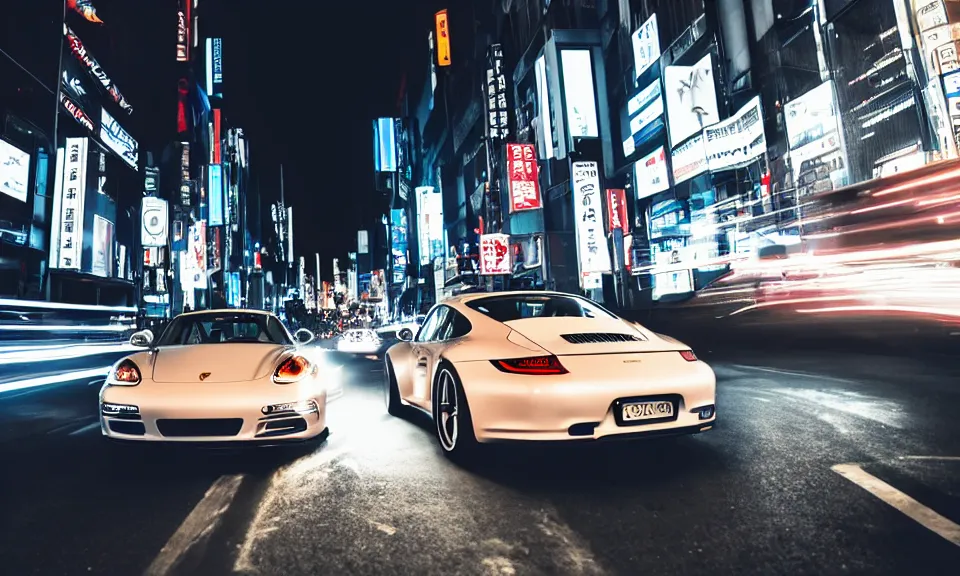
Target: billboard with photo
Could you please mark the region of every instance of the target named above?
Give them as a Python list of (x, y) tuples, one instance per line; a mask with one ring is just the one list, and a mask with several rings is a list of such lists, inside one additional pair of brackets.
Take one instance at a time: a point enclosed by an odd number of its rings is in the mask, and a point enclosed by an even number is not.
[(31, 155), (3, 139), (0, 139), (0, 193), (14, 198), (22, 202), (27, 202)]
[(715, 84), (712, 55), (708, 54), (693, 66), (666, 66), (664, 73), (664, 80), (670, 141), (672, 147), (676, 147), (690, 136), (719, 121), (719, 115)]
[(154, 197), (144, 197), (142, 201), (141, 212), (141, 243), (143, 247), (166, 246), (168, 242), (168, 204), (166, 200)]

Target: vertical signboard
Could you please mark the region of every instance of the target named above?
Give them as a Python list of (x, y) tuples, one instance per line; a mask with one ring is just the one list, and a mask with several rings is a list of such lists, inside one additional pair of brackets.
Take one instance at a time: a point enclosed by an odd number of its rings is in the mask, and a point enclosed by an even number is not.
[(656, 14), (655, 12), (639, 29), (632, 34), (632, 41), (635, 69), (635, 77), (638, 77), (658, 59), (661, 55)]
[(181, 142), (181, 148), (180, 171), (180, 195), (181, 205), (189, 207), (191, 203), (190, 172), (190, 144), (187, 142)]
[(509, 235), (503, 234), (488, 234), (480, 236), (480, 250), (479, 254), (480, 260), (481, 275), (502, 275), (511, 274), (510, 241)]
[(417, 203), (419, 246), (421, 265), (427, 265), (436, 258), (444, 257), (443, 238), (444, 227), (443, 217), (442, 193), (432, 186), (416, 187)]
[(177, 35), (176, 43), (177, 59), (178, 62), (189, 62), (191, 8), (192, 0), (179, 0)]
[(166, 200), (154, 197), (145, 197), (142, 201), (141, 212), (142, 216), (141, 243), (143, 247), (155, 247), (166, 246), (168, 241), (168, 205)]
[(406, 211), (401, 209), (393, 209), (391, 216), (392, 233), (391, 234), (391, 247), (393, 267), (393, 276), (392, 280), (393, 284), (401, 284), (406, 280), (407, 257), (408, 244), (407, 231)]
[(573, 162), (572, 179), (576, 242), (578, 249), (581, 283), (585, 276), (598, 273), (610, 273), (611, 269), (610, 255), (601, 222), (602, 214), (598, 166), (598, 162)]
[(188, 263), (187, 271), (190, 276), (188, 281), (193, 288), (200, 289), (205, 289), (207, 286), (207, 245), (206, 222), (199, 222), (189, 228), (188, 245), (188, 251), (184, 258)]
[(81, 261), (86, 183), (86, 172), (89, 142), (87, 138), (66, 138), (66, 153), (64, 166), (59, 238), (60, 239), (58, 268), (63, 269), (79, 270)]
[(541, 208), (542, 204), (538, 181), (538, 165), (533, 144), (507, 144), (508, 170), (508, 180), (511, 202), (509, 211), (514, 212)]
[(222, 97), (222, 84), (223, 80), (222, 63), (222, 38), (208, 38), (206, 41), (206, 87), (208, 95), (215, 97)]
[(437, 41), (436, 47), (437, 61), (437, 66), (445, 67), (451, 65), (451, 56), (448, 15), (446, 8), (435, 14), (436, 33)]
[(287, 262), (291, 265), (294, 261), (293, 222), (293, 207), (287, 207), (287, 218), (286, 222), (287, 226)]
[(504, 70), (502, 44), (494, 44), (488, 48), (486, 76), (486, 103), (488, 135), (492, 139), (506, 139), (509, 135), (507, 96), (506, 81)]
[(213, 129), (212, 144), (213, 164), (221, 164), (221, 109), (213, 109)]
[(612, 232), (614, 230), (629, 230), (629, 226), (625, 189), (606, 189), (607, 196), (608, 216), (608, 230)]
[(209, 165), (208, 172), (208, 220), (210, 227), (224, 225), (223, 210), (223, 197), (222, 166), (218, 164)]
[(114, 223), (104, 218), (98, 214), (95, 213), (93, 227), (93, 241), (92, 260), (90, 272), (94, 275), (108, 278), (112, 276), (114, 260)]
[(369, 254), (369, 238), (367, 230), (359, 230), (358, 233), (358, 254)]

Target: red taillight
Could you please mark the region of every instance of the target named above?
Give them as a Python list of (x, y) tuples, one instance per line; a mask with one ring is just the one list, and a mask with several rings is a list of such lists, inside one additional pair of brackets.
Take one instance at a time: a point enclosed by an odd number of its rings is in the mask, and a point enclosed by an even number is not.
[(690, 362), (697, 361), (698, 358), (692, 350), (685, 350), (680, 352), (680, 354), (685, 360)]
[(556, 356), (542, 356), (534, 357), (490, 361), (502, 372), (518, 374), (541, 375), (551, 375), (564, 374), (569, 373)]
[(273, 379), (277, 383), (290, 383), (297, 382), (305, 376), (310, 368), (310, 363), (304, 358), (300, 356), (294, 356), (284, 361), (277, 367)]

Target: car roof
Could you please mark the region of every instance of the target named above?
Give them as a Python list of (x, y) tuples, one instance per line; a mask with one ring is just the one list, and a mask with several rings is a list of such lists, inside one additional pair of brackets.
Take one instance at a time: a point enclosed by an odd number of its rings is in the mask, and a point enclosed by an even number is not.
[(184, 316), (205, 315), (222, 313), (235, 314), (254, 314), (268, 316), (276, 316), (272, 313), (264, 310), (246, 309), (223, 308), (219, 309), (197, 310), (183, 313), (178, 316)]
[(574, 294), (553, 291), (535, 290), (525, 290), (522, 291), (476, 292), (454, 296), (444, 300), (439, 304), (465, 304), (472, 301), (487, 298), (500, 297), (545, 296), (570, 297), (575, 298), (582, 298), (581, 296)]

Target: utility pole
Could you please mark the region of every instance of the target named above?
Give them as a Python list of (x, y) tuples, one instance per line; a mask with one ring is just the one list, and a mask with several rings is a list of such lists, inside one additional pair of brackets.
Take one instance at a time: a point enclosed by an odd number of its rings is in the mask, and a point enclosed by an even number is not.
[[(284, 265), (283, 296), (285, 299), (289, 286), (289, 262), (287, 246), (283, 244), (284, 238), (281, 238), (281, 250), (283, 251), (282, 258)], [(284, 219), (287, 213), (287, 208), (285, 199), (283, 165), (284, 164), (280, 164), (280, 185), (282, 213), (277, 216), (282, 220)], [(289, 237), (289, 221), (283, 229)]]
[(315, 281), (315, 297), (317, 306), (318, 314), (320, 309), (320, 290), (322, 286), (321, 276), (320, 257), (319, 253), (315, 253), (316, 270)]

